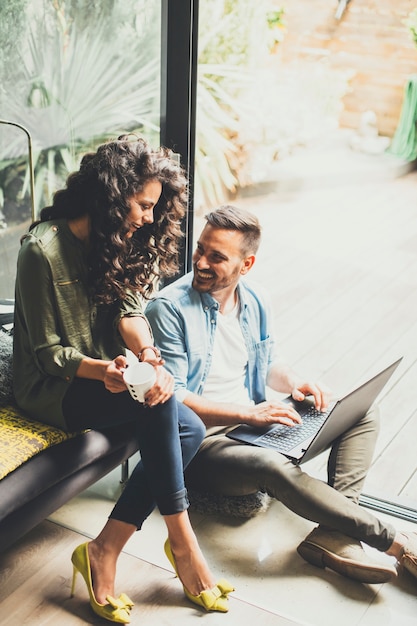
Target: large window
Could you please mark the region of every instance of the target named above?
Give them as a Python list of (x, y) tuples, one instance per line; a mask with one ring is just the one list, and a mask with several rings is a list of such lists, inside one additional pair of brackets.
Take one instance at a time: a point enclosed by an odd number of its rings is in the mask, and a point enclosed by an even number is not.
[[(234, 2), (223, 0), (3, 0), (0, 6), (0, 118), (13, 124), (0, 124), (0, 299), (13, 297), (15, 265), (20, 236), (41, 207), (47, 205), (70, 171), (76, 169), (82, 155), (107, 139), (128, 131), (145, 136), (153, 145), (164, 144), (178, 153), (189, 174), (191, 191), (189, 209), (184, 226), (187, 235), (183, 261), (183, 271), (190, 269), (194, 222), (198, 222), (206, 209), (234, 198), (235, 191), (249, 182), (257, 186), (273, 155), (285, 155), (294, 134), (303, 129), (302, 120), (309, 122), (312, 108), (316, 113), (314, 128), (324, 125), (323, 108), (310, 106), (317, 93), (326, 94), (326, 104), (337, 96), (340, 84), (332, 76), (305, 72), (301, 80), (274, 56), (279, 48), (283, 22), (280, 2), (241, 0)], [(414, 503), (408, 504), (387, 493), (387, 501), (372, 495), (364, 499), (368, 506), (415, 519)], [(31, 181), (27, 132), (32, 139), (33, 177)], [(276, 223), (264, 237), (276, 245)], [(279, 80), (269, 80), (271, 67), (276, 68), (278, 62)], [(268, 287), (277, 281), (263, 272)], [(314, 83), (307, 99), (306, 87)], [(202, 223), (196, 223), (197, 234)], [(300, 99), (300, 84), (304, 92)]]
[(104, 0), (100, 1), (70, 0), (4, 0), (0, 7), (0, 71), (2, 87), (0, 91), (0, 118), (18, 125), (0, 124), (0, 251), (2, 262), (0, 269), (0, 298), (13, 296), (14, 266), (19, 238), (31, 218), (32, 205), (27, 134), (19, 126), (27, 130), (31, 137), (33, 154), (33, 184), (35, 217), (42, 207), (50, 203), (54, 191), (60, 187), (70, 172), (77, 168), (82, 155), (106, 140), (127, 132), (145, 136), (154, 144), (159, 144), (160, 103), (161, 0)]
[[(395, 183), (395, 167), (373, 152), (355, 151), (355, 140), (367, 134), (362, 127), (351, 135), (335, 135), (335, 131), (349, 130), (341, 125), (342, 98), (351, 91), (346, 64), (330, 63), (332, 49), (338, 59), (342, 45), (350, 46), (349, 55), (353, 55), (360, 37), (360, 10), (346, 15), (338, 30), (335, 25), (331, 3), (318, 9), (311, 20), (307, 0), (292, 2), (276, 0), (199, 0), (198, 74), (196, 118), (195, 235), (200, 233), (205, 212), (218, 204), (231, 202), (257, 213), (263, 227), (263, 241), (257, 261), (248, 278), (267, 289), (271, 295), (279, 348), (296, 370), (327, 383), (339, 397), (404, 355), (403, 363), (380, 396), (381, 430), (362, 499), (365, 506), (417, 521), (417, 474), (414, 447), (417, 419), (410, 387), (416, 375), (415, 325), (408, 299), (412, 293), (409, 282), (410, 244), (414, 230), (408, 230), (414, 213), (413, 178), (402, 187)], [(327, 452), (308, 463), (308, 471), (327, 481)], [(377, 26), (366, 31), (373, 45), (373, 63), (383, 63)], [(374, 91), (358, 91), (355, 107), (376, 106)], [(364, 76), (371, 66), (356, 58), (358, 76)], [(378, 136), (375, 144), (385, 149), (387, 138)], [(386, 102), (380, 106), (387, 118), (391, 106)], [(383, 84), (394, 101), (396, 89)], [(400, 21), (392, 29), (400, 32)], [(363, 120), (374, 117), (371, 110)]]

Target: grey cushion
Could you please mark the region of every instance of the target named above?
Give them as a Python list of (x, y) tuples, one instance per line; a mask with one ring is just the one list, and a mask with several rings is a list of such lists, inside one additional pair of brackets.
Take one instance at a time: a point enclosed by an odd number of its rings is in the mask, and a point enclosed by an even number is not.
[(268, 508), (271, 502), (271, 498), (265, 493), (260, 491), (252, 494), (237, 496), (231, 496), (197, 491), (189, 488), (188, 493), (191, 509), (202, 514), (218, 514), (241, 518), (251, 518), (261, 512), (265, 512)]

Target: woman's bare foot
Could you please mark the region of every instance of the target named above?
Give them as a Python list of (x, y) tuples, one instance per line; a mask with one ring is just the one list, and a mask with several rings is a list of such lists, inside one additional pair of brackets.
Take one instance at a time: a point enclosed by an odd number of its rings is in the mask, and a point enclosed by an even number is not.
[(135, 525), (130, 524), (109, 518), (104, 527), (97, 537), (88, 543), (88, 551), (90, 562), (93, 587), (97, 603), (107, 604), (106, 596), (110, 595), (115, 598), (114, 588), (116, 573), (116, 568), (117, 560), (124, 546), (128, 540), (137, 529)]
[(96, 600), (99, 604), (107, 604), (107, 595), (114, 596), (114, 584), (116, 572), (116, 564), (112, 556), (99, 545), (95, 539), (88, 543), (88, 551), (90, 563), (93, 588)]

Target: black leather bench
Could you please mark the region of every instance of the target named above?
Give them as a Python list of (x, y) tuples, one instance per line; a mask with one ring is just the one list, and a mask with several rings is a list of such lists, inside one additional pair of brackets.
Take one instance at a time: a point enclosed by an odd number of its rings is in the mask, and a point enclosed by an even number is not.
[(138, 450), (138, 444), (132, 428), (126, 426), (109, 429), (105, 431), (91, 430), (69, 436), (57, 429), (51, 429), (51, 433), (47, 432), (49, 428), (26, 419), (24, 414), (14, 405), (11, 390), (11, 338), (8, 334), (8, 320), (3, 314), (2, 321), (4, 328), (0, 330), (0, 477), (0, 524), (0, 551), (4, 550), (70, 499), (84, 490), (125, 461)]
[[(139, 448), (133, 432), (124, 427), (109, 429), (105, 432), (91, 430), (50, 446), (30, 458), (0, 480), (0, 551), (4, 550), (69, 500), (87, 488), (119, 465), (123, 464)], [(2, 419), (2, 411), (0, 407), (0, 423)]]

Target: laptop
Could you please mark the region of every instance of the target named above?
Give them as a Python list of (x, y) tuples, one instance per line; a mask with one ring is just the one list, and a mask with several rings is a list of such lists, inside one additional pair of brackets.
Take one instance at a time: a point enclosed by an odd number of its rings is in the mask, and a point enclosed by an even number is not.
[(227, 433), (228, 438), (244, 443), (276, 450), (289, 458), (296, 464), (306, 462), (331, 446), (332, 442), (357, 422), (369, 409), (402, 360), (402, 357), (381, 372), (344, 397), (331, 403), (325, 412), (320, 412), (316, 410), (312, 401), (307, 398), (301, 402), (293, 400), (290, 396), (282, 401), (291, 403), (302, 419), (304, 423), (290, 427), (279, 424), (258, 428), (246, 425), (240, 425)]

